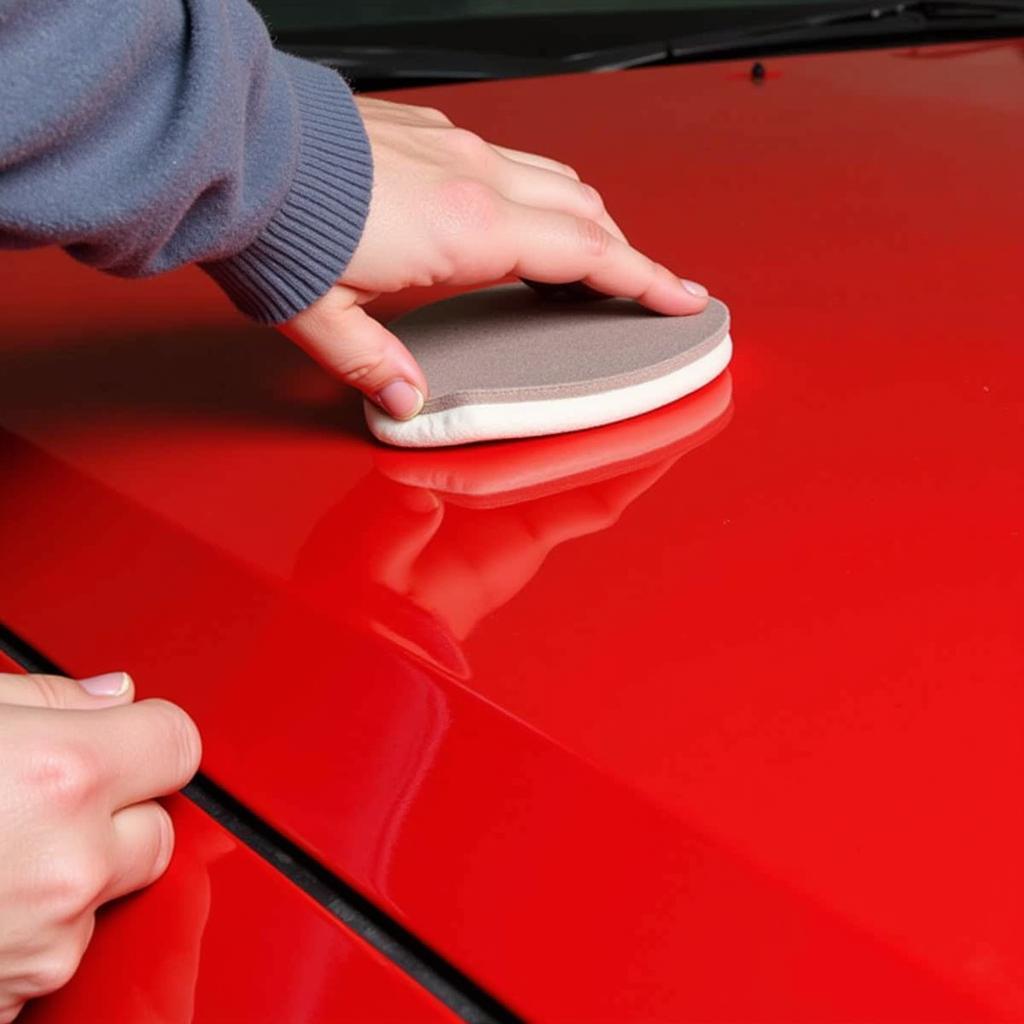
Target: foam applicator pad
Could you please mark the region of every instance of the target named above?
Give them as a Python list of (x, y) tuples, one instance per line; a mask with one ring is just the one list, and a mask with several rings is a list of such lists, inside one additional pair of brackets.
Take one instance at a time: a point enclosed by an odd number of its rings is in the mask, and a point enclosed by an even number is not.
[(626, 299), (549, 303), (525, 285), (511, 285), (467, 293), (420, 308), (388, 324), (420, 363), (432, 390), (420, 414), (409, 421), (395, 421), (369, 402), (364, 405), (368, 424), (376, 438), (401, 447), (434, 447), (497, 439), (563, 433), (617, 421), (658, 408), (702, 387), (725, 370), (731, 356), (728, 309), (714, 298), (700, 314), (678, 317), (659, 316)]

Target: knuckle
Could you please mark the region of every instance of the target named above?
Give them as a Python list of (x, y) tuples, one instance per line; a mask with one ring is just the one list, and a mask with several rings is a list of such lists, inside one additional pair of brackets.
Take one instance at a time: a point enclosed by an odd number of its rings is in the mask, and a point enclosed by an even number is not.
[(380, 378), (386, 372), (386, 358), (380, 353), (357, 352), (348, 357), (343, 358), (339, 366), (339, 370), (345, 380), (350, 384), (358, 388), (365, 387)]
[(438, 109), (431, 107), (421, 107), (421, 113), (434, 122), (447, 126), (452, 124), (448, 116)]
[(580, 176), (573, 166), (563, 163), (559, 165), (563, 173), (579, 182)]
[(467, 129), (457, 128), (452, 128), (445, 133), (448, 146), (453, 154), (460, 159), (476, 162), (482, 160), (489, 151), (489, 147), (482, 138)]
[(472, 232), (487, 231), (493, 227), (499, 215), (499, 205), (497, 193), (484, 183), (471, 179), (459, 178), (447, 181), (442, 186), (441, 207), (443, 211), (445, 225), (449, 232), (460, 235)]
[(84, 854), (71, 855), (63, 852), (58, 860), (51, 863), (41, 882), (41, 903), (46, 906), (56, 920), (69, 921), (77, 918), (97, 902), (108, 880), (107, 866), (97, 857)]
[(63, 810), (73, 810), (86, 806), (95, 796), (102, 780), (102, 772), (96, 756), (88, 752), (85, 748), (68, 743), (60, 743), (49, 746), (36, 757), (30, 771), (30, 780), (51, 805)]
[(67, 681), (61, 677), (41, 674), (29, 674), (24, 677), (26, 682), (33, 687), (41, 700), (42, 706), (54, 709), (59, 709), (66, 706), (65, 692), (64, 687)]
[(607, 252), (610, 240), (608, 233), (596, 222), (586, 219), (579, 219), (577, 223), (580, 244), (583, 250), (589, 255), (596, 258), (603, 257)]
[(588, 184), (581, 183), (580, 186), (585, 203), (597, 214), (604, 213), (605, 206), (603, 198), (596, 188)]
[(49, 952), (32, 967), (27, 980), (28, 986), (36, 996), (52, 993), (67, 984), (74, 975), (80, 963), (83, 952), (69, 945)]
[(182, 784), (190, 778), (198, 768), (201, 757), (202, 745), (198, 728), (189, 715), (178, 706), (168, 701), (156, 699), (141, 702), (151, 707), (152, 711), (162, 717), (161, 729), (169, 741), (169, 755), (172, 760), (171, 766), (178, 778), (182, 780)]

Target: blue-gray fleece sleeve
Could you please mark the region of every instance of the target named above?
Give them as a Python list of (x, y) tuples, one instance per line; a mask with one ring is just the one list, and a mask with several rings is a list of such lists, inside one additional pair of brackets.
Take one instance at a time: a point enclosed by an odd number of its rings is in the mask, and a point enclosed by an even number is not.
[(19, 248), (55, 244), (94, 267), (123, 276), (149, 275), (197, 261), (250, 316), (267, 323), (281, 322), (308, 306), (338, 280), (360, 239), (370, 200), (372, 165), (368, 141), (349, 89), (334, 71), (276, 52), (259, 15), (245, 0), (0, 0), (0, 247)]

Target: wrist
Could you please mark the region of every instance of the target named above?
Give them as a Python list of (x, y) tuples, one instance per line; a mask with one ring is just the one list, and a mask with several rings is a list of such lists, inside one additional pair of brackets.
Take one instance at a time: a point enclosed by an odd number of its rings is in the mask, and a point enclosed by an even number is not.
[(263, 323), (274, 324), (290, 319), (324, 295), (342, 275), (361, 237), (368, 212), (374, 169), (369, 142), (352, 94), (340, 76), (326, 68), (282, 54), (278, 56), (292, 84), (295, 122), (295, 157), (290, 185), (281, 203), (251, 243), (240, 252), (226, 259), (202, 265), (244, 313)]

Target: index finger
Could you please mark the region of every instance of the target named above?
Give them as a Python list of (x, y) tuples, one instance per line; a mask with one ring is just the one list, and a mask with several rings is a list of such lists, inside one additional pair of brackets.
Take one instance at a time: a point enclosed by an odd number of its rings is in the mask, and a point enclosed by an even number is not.
[(198, 768), (201, 754), (201, 743), (197, 727), (182, 709), (164, 700), (150, 699), (133, 704), (89, 712), (67, 712), (77, 721), (68, 721), (78, 743), (85, 742), (112, 811), (179, 790), (192, 778)]
[(690, 282), (685, 282), (666, 268), (606, 231), (598, 223), (564, 213), (511, 203), (504, 242), (511, 247), (514, 264), (512, 272), (518, 276), (549, 283), (559, 283), (580, 280), (604, 294), (634, 299), (652, 310), (669, 315), (686, 315), (701, 311), (708, 303), (706, 291)]

